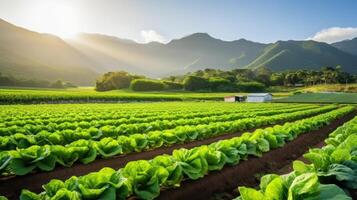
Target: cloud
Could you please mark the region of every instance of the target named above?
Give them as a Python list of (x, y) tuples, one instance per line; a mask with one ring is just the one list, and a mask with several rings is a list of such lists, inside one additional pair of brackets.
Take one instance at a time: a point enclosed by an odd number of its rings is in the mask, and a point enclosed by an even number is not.
[(164, 36), (160, 35), (160, 34), (153, 30), (142, 30), (141, 33), (142, 38), (144, 43), (155, 42), (165, 43), (167, 41)]
[(330, 27), (332, 28), (324, 29), (318, 32), (312, 37), (308, 38), (309, 40), (313, 40), (322, 42), (331, 43), (340, 41), (348, 39), (352, 39), (356, 37), (357, 37), (357, 27), (344, 27), (346, 28), (338, 27)]

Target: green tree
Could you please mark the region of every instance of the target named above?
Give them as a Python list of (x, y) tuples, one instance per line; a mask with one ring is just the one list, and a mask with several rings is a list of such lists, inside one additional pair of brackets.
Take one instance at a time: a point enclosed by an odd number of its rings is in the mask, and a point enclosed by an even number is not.
[(136, 79), (131, 82), (130, 88), (135, 91), (161, 91), (165, 89), (166, 87), (166, 86), (163, 82), (155, 80), (143, 79)]
[(132, 80), (140, 78), (144, 78), (143, 76), (139, 76), (130, 74), (127, 72), (123, 71), (120, 71), (116, 72), (109, 72), (104, 74), (101, 78), (96, 81), (96, 90), (101, 91), (113, 90), (118, 89), (122, 89), (129, 88), (130, 84)]
[(183, 84), (185, 90), (193, 91), (200, 90), (207, 90), (209, 87), (209, 81), (207, 79), (197, 76), (189, 76), (184, 79)]
[(228, 80), (223, 78), (217, 77), (213, 77), (208, 79), (209, 83), (209, 89), (212, 91), (233, 91), (234, 89), (234, 84), (233, 84)]
[(52, 88), (65, 88), (64, 83), (63, 84), (62, 80), (58, 80), (53, 83), (51, 85)]
[(273, 73), (270, 77), (270, 81), (268, 81), (272, 84), (271, 85), (277, 86), (281, 85), (280, 86), (284, 84), (285, 74), (283, 73)]

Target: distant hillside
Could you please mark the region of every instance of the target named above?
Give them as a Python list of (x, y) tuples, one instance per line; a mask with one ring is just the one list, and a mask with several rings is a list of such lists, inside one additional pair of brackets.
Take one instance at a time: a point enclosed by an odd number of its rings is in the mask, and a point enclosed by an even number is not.
[(92, 59), (110, 69), (115, 69), (119, 68), (133, 72), (154, 76), (160, 76), (169, 74), (182, 73), (207, 68), (211, 68), (232, 69), (238, 67), (242, 67), (248, 64), (260, 54), (266, 45), (249, 41), (243, 39), (234, 41), (223, 41), (212, 37), (205, 33), (196, 33), (180, 39), (173, 40), (167, 44), (153, 42), (146, 44), (140, 44), (133, 41), (120, 39), (114, 37), (96, 34), (82, 34), (79, 38), (67, 42)]
[(93, 70), (94, 66), (91, 60), (59, 38), (55, 36), (47, 34), (41, 34), (17, 27), (0, 19), (0, 72), (6, 74), (10, 74), (21, 77), (53, 80), (54, 79), (61, 79), (73, 82), (77, 84), (91, 84), (97, 75)]
[(134, 41), (98, 34), (81, 34), (78, 38), (65, 41), (53, 35), (36, 33), (13, 25), (0, 19), (0, 73), (11, 74), (18, 77), (45, 79), (51, 80), (60, 79), (82, 85), (92, 84), (98, 75), (110, 71), (124, 70), (133, 73), (154, 77), (182, 74), (207, 68), (227, 70), (239, 68), (256, 68), (264, 66), (275, 71), (301, 69), (319, 69), (324, 66), (332, 66), (341, 65), (344, 71), (357, 73), (357, 55), (352, 55), (356, 50), (354, 46), (356, 39), (342, 42), (331, 45), (312, 41), (281, 41), (271, 44), (264, 44), (250, 41), (243, 39), (231, 41), (225, 41), (211, 37), (206, 33), (195, 33), (179, 39), (175, 39), (166, 44), (154, 42), (143, 44)]
[(351, 40), (346, 40), (339, 42), (338, 42), (331, 44), (333, 46), (339, 49), (354, 55), (357, 55), (357, 38), (355, 38)]
[(140, 44), (130, 40), (125, 40), (110, 36), (95, 34), (82, 34), (76, 41), (67, 41), (67, 42), (101, 65), (99, 71), (104, 69), (108, 70), (121, 69), (132, 72), (156, 77), (175, 74), (182, 74), (191, 71), (208, 68), (228, 70), (236, 68), (256, 68), (264, 66), (276, 71), (304, 69), (319, 69), (324, 66), (332, 66), (341, 65), (345, 71), (354, 73), (357, 72), (357, 57), (333, 47), (329, 44), (312, 41), (281, 41), (271, 44), (264, 44), (248, 41), (243, 39), (232, 41), (224, 41), (212, 37), (206, 33), (197, 33), (178, 39), (173, 40), (167, 44), (163, 44), (154, 42), (146, 44)]
[(357, 57), (345, 52), (338, 49), (328, 44), (314, 41), (279, 41), (265, 48), (263, 53), (260, 56), (247, 66), (247, 68), (256, 68), (264, 66), (274, 71), (292, 70), (303, 69), (319, 69), (323, 66), (329, 66), (334, 67), (338, 65), (342, 66), (344, 71), (355, 73), (357, 72)]

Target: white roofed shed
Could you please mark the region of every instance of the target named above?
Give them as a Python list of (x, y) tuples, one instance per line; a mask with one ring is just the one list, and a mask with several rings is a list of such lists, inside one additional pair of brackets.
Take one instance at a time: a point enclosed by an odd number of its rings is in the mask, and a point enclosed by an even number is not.
[(245, 101), (250, 102), (268, 102), (272, 101), (272, 94), (270, 93), (252, 93), (247, 95), (247, 100)]

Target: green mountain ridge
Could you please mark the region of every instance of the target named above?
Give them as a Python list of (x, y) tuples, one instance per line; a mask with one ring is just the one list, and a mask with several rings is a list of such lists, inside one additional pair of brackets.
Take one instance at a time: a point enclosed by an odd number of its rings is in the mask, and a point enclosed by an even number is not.
[[(29, 78), (45, 79), (49, 80), (60, 79), (82, 85), (91, 85), (99, 75), (105, 72), (123, 70), (152, 77), (158, 77), (181, 74), (192, 71), (208, 68), (227, 70), (239, 68), (256, 68), (264, 66), (274, 71), (280, 71), (302, 69), (318, 69), (325, 66), (332, 66), (341, 65), (344, 71), (357, 73), (357, 56), (350, 53), (355, 49), (353, 45), (346, 51), (345, 45), (324, 43), (312, 41), (279, 41), (268, 44), (259, 43), (242, 39), (231, 41), (226, 41), (215, 38), (206, 33), (196, 33), (171, 41), (166, 44), (155, 42), (143, 44), (130, 40), (99, 34), (90, 34), (86, 33), (80, 34), (76, 39), (64, 40), (53, 35), (37, 33), (11, 24), (0, 19), (0, 73)], [(341, 42), (351, 44), (355, 40)]]
[(323, 66), (329, 66), (334, 67), (340, 64), (343, 68), (343, 70), (353, 73), (357, 73), (357, 57), (350, 54), (342, 51), (326, 43), (323, 43), (310, 40), (308, 41), (279, 41), (269, 46), (264, 49), (264, 53), (257, 58), (253, 62), (245, 67), (250, 68), (266, 67), (274, 71), (294, 70), (303, 69), (319, 69)]
[(18, 27), (0, 19), (0, 72), (17, 76), (28, 78), (47, 79), (47, 80), (60, 79), (71, 81), (77, 84), (91, 84), (98, 74), (93, 69), (94, 67), (91, 60), (58, 37), (47, 34), (42, 34)]
[(339, 49), (354, 55), (357, 55), (357, 37), (355, 38), (350, 40), (346, 40), (330, 44), (333, 46)]
[(113, 62), (111, 68), (115, 68), (114, 64), (121, 69), (128, 70), (136, 73), (140, 73), (155, 77), (167, 74), (183, 73), (200, 69), (209, 68), (232, 69), (238, 67), (242, 67), (255, 59), (266, 45), (245, 40), (227, 41), (223, 41), (212, 37), (205, 33), (197, 33), (178, 39), (176, 39), (166, 44), (154, 42), (143, 44), (120, 39), (115, 39), (111, 36), (106, 36), (95, 34), (81, 34), (76, 41), (67, 41), (81, 52), (88, 52), (88, 48), (96, 49), (116, 60), (118, 62)]

